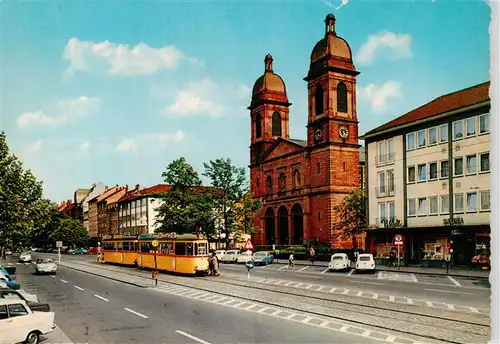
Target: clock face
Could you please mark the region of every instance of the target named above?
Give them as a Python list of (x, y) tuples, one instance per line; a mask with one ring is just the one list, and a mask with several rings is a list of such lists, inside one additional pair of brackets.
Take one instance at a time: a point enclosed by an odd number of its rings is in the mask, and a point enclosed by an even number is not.
[(349, 134), (348, 129), (346, 126), (341, 126), (339, 129), (340, 136), (342, 139), (346, 139), (347, 138)]
[(321, 141), (323, 136), (322, 129), (318, 128), (315, 132), (315, 137), (314, 135), (316, 142), (317, 142)]

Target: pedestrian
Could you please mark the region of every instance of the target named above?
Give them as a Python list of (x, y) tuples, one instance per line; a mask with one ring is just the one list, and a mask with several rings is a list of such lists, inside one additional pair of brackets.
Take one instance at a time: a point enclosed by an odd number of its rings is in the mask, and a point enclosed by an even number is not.
[(309, 252), (310, 256), (310, 260), (312, 265), (314, 264), (315, 258), (315, 251), (313, 247), (311, 247)]
[(289, 268), (292, 268), (293, 270), (294, 264), (294, 258), (293, 251), (289, 256)]
[(213, 251), (212, 254), (208, 256), (208, 258), (209, 270), (208, 275), (213, 275), (214, 268), (213, 261)]
[(220, 275), (219, 270), (219, 264), (218, 259), (214, 251), (212, 258), (213, 272), (214, 277), (215, 276), (219, 276)]
[(391, 248), (391, 250), (389, 256), (389, 266), (391, 267), (395, 266), (395, 262), (396, 256), (394, 249)]

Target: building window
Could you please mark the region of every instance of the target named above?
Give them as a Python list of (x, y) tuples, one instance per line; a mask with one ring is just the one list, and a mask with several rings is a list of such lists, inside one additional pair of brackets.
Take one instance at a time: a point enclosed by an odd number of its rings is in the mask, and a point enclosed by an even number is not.
[(318, 162), (317, 165), (317, 173), (318, 175), (321, 171), (320, 166), (320, 162)]
[(479, 116), (479, 127), (480, 125), (479, 132), (481, 134), (488, 133), (490, 130), (490, 114), (484, 114)]
[(448, 178), (449, 176), (449, 162), (446, 160), (440, 162), (440, 170), (441, 178)]
[(411, 133), (406, 134), (406, 141), (407, 145), (406, 146), (406, 150), (411, 150), (415, 149), (415, 133), (413, 132)]
[(387, 173), (387, 181), (388, 191), (389, 193), (393, 193), (395, 189), (394, 176), (394, 170), (388, 170)]
[(485, 211), (490, 210), (490, 191), (481, 191), (480, 194), (480, 209), (481, 211)]
[(294, 172), (294, 180), (293, 178), (294, 183), (294, 187), (298, 188), (299, 186), (300, 188), (300, 171), (297, 169), (295, 169)]
[(383, 225), (386, 218), (386, 204), (384, 203), (379, 203), (379, 214), (380, 224)]
[(429, 163), (429, 178), (430, 180), (434, 180), (437, 179), (438, 173), (437, 167), (437, 163), (435, 162), (431, 162), (433, 163)]
[(448, 214), (449, 212), (449, 195), (442, 195), (440, 196), (441, 202), (441, 214)]
[(394, 143), (393, 139), (389, 139), (388, 141), (387, 139), (387, 159), (386, 159), (388, 163), (393, 162), (395, 157), (394, 144)]
[(321, 212), (318, 211), (317, 215), (318, 221), (321, 221)]
[(316, 89), (314, 94), (315, 104), (316, 116), (319, 116), (323, 114), (324, 112), (324, 93), (323, 89), (320, 84)]
[(475, 174), (477, 171), (477, 156), (475, 155), (471, 155), (466, 157), (466, 164), (467, 174)]
[(281, 116), (279, 112), (274, 112), (272, 116), (272, 136), (282, 136), (282, 120)]
[(490, 164), (489, 157), (489, 153), (484, 153), (480, 154), (480, 172), (486, 172), (490, 171)]
[(462, 139), (463, 137), (463, 122), (464, 121), (461, 120), (453, 122), (453, 136), (454, 140)]
[(466, 119), (466, 137), (468, 137), (475, 136), (476, 132), (476, 117), (471, 117)]
[(256, 138), (260, 138), (262, 135), (262, 119), (261, 114), (257, 114), (255, 123), (256, 127), (255, 129), (256, 131)]
[(428, 211), (427, 204), (427, 198), (419, 198), (418, 201), (418, 215), (420, 216), (427, 215)]
[(346, 113), (348, 112), (347, 99), (348, 101), (347, 93), (347, 89), (346, 85), (342, 82), (340, 82), (337, 86), (337, 111), (342, 113)]
[(431, 196), (433, 197), (429, 197), (429, 214), (436, 215), (434, 214), (438, 214), (438, 197), (436, 196)]
[(281, 191), (284, 191), (286, 188), (286, 178), (284, 173), (282, 171), (279, 176), (279, 186)]
[(444, 124), (439, 127), (440, 139), (440, 143), (443, 143), (448, 141), (448, 124)]
[(385, 172), (379, 172), (378, 174), (379, 192), (380, 194), (384, 194), (386, 192), (385, 183)]
[(429, 128), (429, 145), (432, 145), (437, 144), (437, 127), (431, 127), (433, 128)]
[(409, 166), (408, 169), (407, 177), (408, 179), (408, 183), (414, 183), (416, 179), (415, 168), (415, 166)]
[(385, 163), (386, 159), (386, 146), (385, 141), (382, 141), (378, 143), (378, 164)]
[(422, 164), (418, 165), (418, 180), (419, 182), (424, 181), (426, 181), (427, 174), (426, 170), (427, 172), (426, 164)]
[(426, 145), (426, 131), (425, 129), (423, 130), (418, 131), (417, 136), (417, 140), (418, 148), (425, 147)]
[(272, 193), (272, 186), (273, 188), (272, 178), (269, 174), (266, 179), (266, 185), (267, 191), (268, 193)]
[(478, 211), (477, 200), (477, 193), (475, 192), (469, 192), (471, 193), (467, 193), (467, 211), (470, 212), (476, 212)]
[(388, 213), (389, 220), (394, 220), (396, 216), (395, 213), (395, 202), (389, 202), (387, 203), (388, 207), (388, 209), (389, 215)]
[(459, 158), (455, 158), (454, 161), (454, 176), (462, 176), (464, 172), (463, 167), (463, 158), (461, 157)]
[(457, 213), (463, 213), (464, 211), (464, 198), (462, 193), (458, 194), (455, 194), (454, 197), (454, 212)]
[(416, 199), (408, 199), (408, 216), (416, 216)]

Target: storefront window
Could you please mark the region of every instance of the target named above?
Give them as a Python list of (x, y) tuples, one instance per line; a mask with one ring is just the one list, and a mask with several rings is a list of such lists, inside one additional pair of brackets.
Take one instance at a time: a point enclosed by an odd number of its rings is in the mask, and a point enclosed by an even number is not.
[(423, 259), (426, 260), (444, 260), (446, 255), (449, 253), (447, 248), (448, 242), (448, 238), (437, 238), (435, 239), (428, 239), (424, 242)]
[(472, 259), (472, 263), (481, 264), (490, 264), (490, 238), (488, 234), (476, 234), (475, 239), (475, 253)]

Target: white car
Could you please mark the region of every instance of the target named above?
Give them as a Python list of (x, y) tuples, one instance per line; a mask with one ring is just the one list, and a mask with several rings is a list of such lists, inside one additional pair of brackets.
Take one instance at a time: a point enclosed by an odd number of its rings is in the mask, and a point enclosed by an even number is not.
[(44, 312), (32, 311), (24, 301), (12, 299), (0, 299), (0, 344), (8, 344), (24, 342), (31, 344), (38, 344), (40, 341), (40, 334), (44, 335), (53, 331), (56, 327), (55, 322), (55, 312)]
[(345, 270), (350, 269), (351, 264), (347, 254), (343, 253), (336, 253), (331, 256), (331, 260), (328, 267), (330, 271), (334, 271)]
[(237, 258), (240, 253), (240, 251), (238, 250), (229, 250), (225, 252), (225, 253), (222, 257), (221, 262), (226, 263), (233, 263), (237, 262)]
[(27, 252), (23, 252), (20, 254), (19, 261), (19, 262), (24, 263), (29, 262), (27, 263), (32, 262), (32, 258), (31, 253)]
[(218, 261), (222, 261), (222, 259), (224, 256), (226, 252), (226, 250), (216, 250), (215, 252), (216, 258), (217, 256)]
[(57, 266), (53, 261), (52, 259), (44, 259), (38, 258), (35, 264), (35, 273), (38, 274), (45, 274), (43, 273), (52, 274), (56, 274), (57, 270)]
[(369, 254), (366, 253), (362, 254), (358, 254), (357, 260), (356, 263), (356, 273), (363, 271), (368, 271), (375, 272), (376, 267), (374, 259), (372, 254)]
[(246, 251), (248, 252), (243, 252), (237, 256), (237, 258), (236, 262), (239, 264), (243, 263), (243, 264), (252, 259), (252, 255), (250, 251)]

